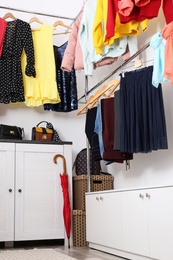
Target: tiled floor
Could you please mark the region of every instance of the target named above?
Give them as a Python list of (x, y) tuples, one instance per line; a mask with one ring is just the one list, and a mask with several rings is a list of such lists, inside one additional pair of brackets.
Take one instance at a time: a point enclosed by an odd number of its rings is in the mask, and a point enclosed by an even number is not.
[[(124, 258), (118, 257), (114, 255), (108, 254), (97, 250), (91, 249), (87, 247), (72, 247), (69, 249), (68, 247), (61, 245), (36, 245), (29, 244), (25, 245), (14, 245), (13, 250), (21, 248), (25, 249), (36, 248), (53, 248), (60, 252), (61, 253), (66, 254), (79, 260), (124, 260)], [(8, 247), (7, 249), (9, 249)]]

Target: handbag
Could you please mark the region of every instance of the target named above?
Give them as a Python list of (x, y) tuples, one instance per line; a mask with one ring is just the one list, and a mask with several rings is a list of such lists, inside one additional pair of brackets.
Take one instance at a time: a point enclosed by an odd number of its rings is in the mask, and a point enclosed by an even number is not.
[(0, 124), (0, 139), (13, 139), (22, 140), (24, 137), (24, 128), (20, 128), (22, 127), (8, 125)]
[[(75, 169), (75, 171), (76, 175), (80, 175), (87, 174), (87, 148), (83, 148), (76, 156), (76, 158), (73, 165), (73, 169)], [(89, 151), (90, 157), (90, 174), (93, 175), (100, 175), (101, 169), (100, 161), (95, 161), (92, 154), (92, 150), (91, 147)]]
[[(59, 141), (60, 139), (60, 138), (57, 132), (54, 128), (52, 124), (50, 122), (44, 121), (42, 121), (40, 122), (36, 125), (37, 126), (32, 128), (31, 138), (32, 140), (43, 141)], [(40, 127), (40, 123), (41, 125), (42, 123), (46, 123), (46, 126), (44, 127)]]

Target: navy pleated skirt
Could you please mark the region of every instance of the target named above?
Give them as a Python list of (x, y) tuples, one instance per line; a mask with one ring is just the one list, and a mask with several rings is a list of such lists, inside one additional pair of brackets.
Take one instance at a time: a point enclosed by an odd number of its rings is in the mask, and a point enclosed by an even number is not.
[(124, 75), (120, 73), (120, 151), (124, 152), (133, 153), (137, 153), (142, 152), (147, 153), (153, 150), (164, 149), (168, 149), (167, 136), (166, 125), (162, 92), (162, 88), (161, 83), (157, 88), (152, 85), (152, 78), (153, 66), (144, 68), (126, 73)]

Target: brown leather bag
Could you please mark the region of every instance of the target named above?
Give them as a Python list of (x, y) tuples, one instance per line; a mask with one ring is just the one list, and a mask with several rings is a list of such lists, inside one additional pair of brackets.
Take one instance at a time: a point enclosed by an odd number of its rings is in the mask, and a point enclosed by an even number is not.
[(54, 130), (46, 127), (40, 127), (38, 126), (42, 123), (46, 123), (47, 125), (47, 122), (46, 121), (42, 121), (38, 124), (37, 125), (37, 126), (32, 128), (32, 134), (31, 138), (32, 140), (43, 141), (51, 141), (53, 140), (53, 136)]

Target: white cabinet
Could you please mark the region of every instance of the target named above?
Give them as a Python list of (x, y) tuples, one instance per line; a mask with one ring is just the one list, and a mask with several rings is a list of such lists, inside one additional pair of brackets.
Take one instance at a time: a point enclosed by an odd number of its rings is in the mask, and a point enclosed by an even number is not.
[[(131, 259), (136, 260), (152, 259), (165, 260), (173, 259), (172, 240), (173, 242), (173, 206), (172, 202), (173, 196), (173, 187), (156, 187), (154, 188), (145, 189), (110, 191), (111, 192), (88, 193), (86, 194), (87, 238), (90, 247)], [(96, 224), (96, 228), (94, 227), (95, 223), (92, 222), (92, 217), (96, 215), (98, 224), (100, 220), (105, 221), (104, 215), (111, 216), (107, 222), (101, 222), (100, 229), (104, 226), (111, 230), (109, 234), (105, 232), (101, 234), (100, 232), (98, 238), (95, 232), (98, 233), (99, 225)], [(99, 210), (96, 204), (94, 208), (95, 197), (103, 197), (109, 195), (109, 201), (105, 201), (110, 205)], [(122, 241), (121, 245), (115, 236), (114, 233), (119, 225), (118, 233)], [(113, 198), (118, 198), (118, 208)], [(114, 218), (118, 214), (122, 218)], [(110, 236), (112, 239), (111, 243), (106, 241), (110, 241)], [(104, 236), (102, 240), (99, 236)]]
[(122, 250), (121, 220), (122, 216), (121, 215), (121, 207), (120, 194), (118, 193), (114, 194), (108, 193), (99, 194), (91, 194), (86, 196), (86, 212), (87, 234), (87, 241), (98, 244), (107, 246), (108, 247), (114, 247)]
[(132, 191), (122, 192), (122, 217), (123, 215), (122, 224), (123, 250), (149, 257), (153, 259), (166, 260), (173, 259), (172, 240), (173, 242), (173, 206), (172, 202), (173, 196), (173, 187), (161, 187), (163, 188), (158, 188), (139, 190)]
[(14, 170), (15, 160), (15, 154), (14, 152), (15, 148), (15, 144), (11, 143), (1, 143), (0, 148), (0, 241), (13, 241), (14, 239), (14, 176), (15, 168)]
[(72, 190), (71, 191), (72, 183), (72, 175), (71, 171), (72, 167), (71, 156), (71, 145), (65, 144), (59, 145), (55, 144), (21, 143), (0, 143), (0, 161), (1, 165), (0, 178), (0, 193), (1, 197), (0, 204), (0, 241), (40, 240), (45, 239), (61, 239), (65, 238), (64, 224), (63, 219), (63, 198), (59, 175), (63, 170), (63, 165), (61, 157), (57, 159), (57, 165), (53, 161), (54, 155), (58, 153), (63, 155), (66, 158), (67, 172), (69, 176), (69, 192), (71, 198)]

